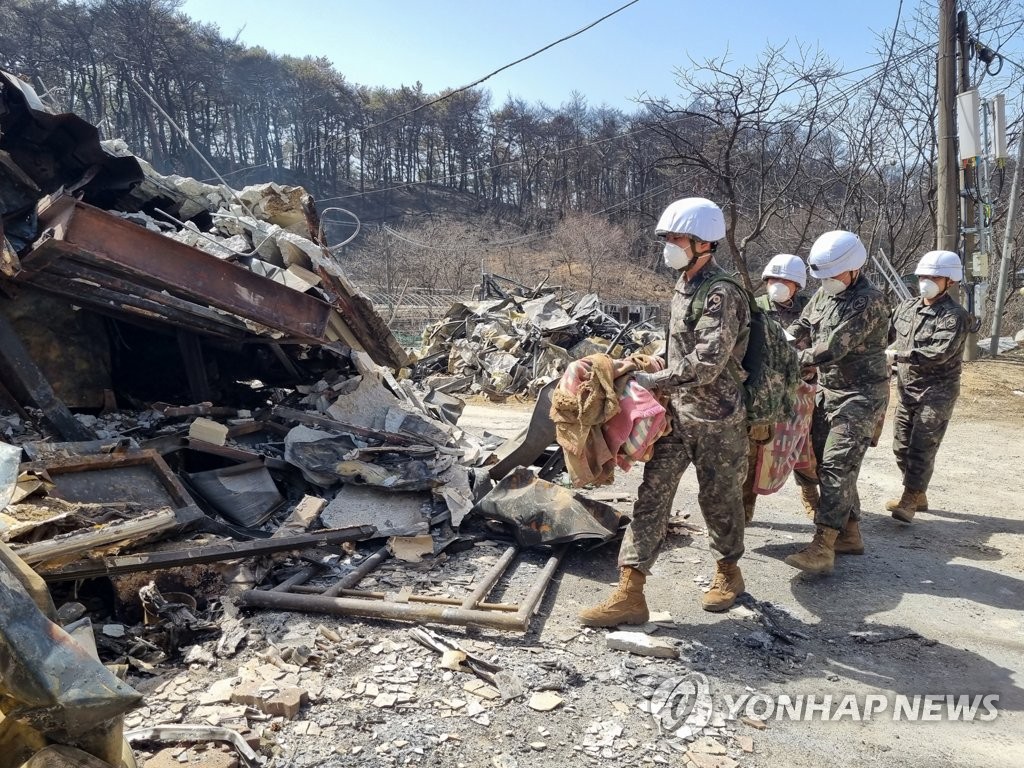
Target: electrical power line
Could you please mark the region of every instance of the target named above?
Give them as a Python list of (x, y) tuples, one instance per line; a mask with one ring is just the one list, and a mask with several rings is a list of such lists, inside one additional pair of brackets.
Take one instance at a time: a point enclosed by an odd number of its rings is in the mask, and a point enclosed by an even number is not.
[[(581, 28), (518, 59), (502, 66), (470, 83), (443, 94), (398, 115), (393, 116), (370, 126), (359, 128), (356, 133), (360, 135), (379, 128), (426, 108), (451, 98), (456, 95), (476, 87), (494, 76), (510, 68), (526, 61), (538, 55), (591, 29), (604, 21), (634, 5), (641, 0), (630, 0), (630, 1)], [(225, 175), (230, 175), (271, 165), (269, 162), (234, 170)], [(321, 148), (317, 148), (304, 151), (301, 155), (308, 154)]]

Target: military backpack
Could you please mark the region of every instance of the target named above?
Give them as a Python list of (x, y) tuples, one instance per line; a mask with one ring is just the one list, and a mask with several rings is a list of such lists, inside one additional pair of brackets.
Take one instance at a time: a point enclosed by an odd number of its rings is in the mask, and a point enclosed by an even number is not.
[[(709, 290), (718, 283), (728, 282), (736, 286), (747, 299), (751, 316), (747, 349), (741, 364), (747, 378), (742, 382), (748, 423), (773, 425), (789, 419), (795, 407), (797, 389), (801, 380), (798, 358), (795, 350), (787, 338), (785, 329), (757, 303), (748, 290), (735, 278), (729, 275), (719, 274), (709, 278), (700, 285), (690, 306), (686, 320), (689, 325), (695, 325), (703, 311)], [(735, 364), (731, 360), (727, 370), (736, 375)]]

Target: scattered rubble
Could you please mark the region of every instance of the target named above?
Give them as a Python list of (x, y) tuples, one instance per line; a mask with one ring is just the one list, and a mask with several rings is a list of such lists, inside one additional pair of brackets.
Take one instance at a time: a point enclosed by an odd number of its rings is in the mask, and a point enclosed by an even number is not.
[[(713, 757), (723, 766), (754, 744), (732, 740), (732, 725), (712, 721), (688, 733), (656, 731), (642, 710), (661, 681), (705, 657), (698, 644), (630, 632), (601, 635), (577, 627), (542, 642), (526, 634), (571, 543), (611, 540), (624, 522), (617, 510), (552, 482), (561, 469), (543, 386), (557, 379), (568, 362), (595, 352), (652, 352), (660, 343), (649, 315), (620, 321), (603, 311), (596, 296), (574, 298), (487, 281), (492, 297), (459, 306), (426, 334), (424, 350), (406, 378), (406, 355), (367, 300), (346, 280), (320, 230), (314, 202), (301, 188), (267, 184), (236, 190), (157, 172), (119, 142), (99, 143), (96, 129), (71, 115), (51, 115), (23, 82), (0, 73), (0, 208), (4, 253), (0, 281), (0, 667), (15, 671), (1, 681), (0, 746), (13, 765), (216, 766), (449, 763), (464, 743), (485, 735), (493, 765), (528, 764), (539, 753), (571, 748), (588, 761), (671, 763), (682, 751), (694, 765)], [(462, 404), (450, 392), (541, 393), (528, 433), (507, 442), (458, 427)], [(791, 645), (797, 636), (765, 605), (750, 608), (772, 644)], [(423, 628), (376, 630), (375, 620), (496, 630), (453, 637)], [(583, 729), (569, 725), (598, 689), (609, 695), (606, 707)], [(659, 658), (593, 654), (606, 644)], [(675, 628), (667, 614), (652, 617), (651, 632)], [(528, 712), (544, 713), (544, 726), (519, 728)], [(700, 736), (718, 739), (729, 751), (710, 750)]]
[(663, 345), (663, 334), (655, 307), (647, 307), (625, 323), (603, 312), (597, 294), (560, 298), (556, 289), (530, 288), (491, 274), (484, 282), (481, 301), (455, 303), (441, 320), (424, 330), (422, 345), (411, 368), (414, 378), (444, 392), (481, 393), (498, 400), (520, 392), (535, 396), (544, 385), (558, 380), (570, 362), (600, 352), (619, 358), (632, 353), (659, 354)]

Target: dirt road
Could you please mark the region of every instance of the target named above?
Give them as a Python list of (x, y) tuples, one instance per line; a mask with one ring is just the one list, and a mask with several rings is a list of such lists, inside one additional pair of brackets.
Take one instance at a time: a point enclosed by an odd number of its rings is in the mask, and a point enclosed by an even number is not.
[[(697, 671), (707, 676), (717, 707), (725, 695), (832, 695), (885, 696), (886, 712), (865, 721), (847, 715), (839, 722), (769, 720), (765, 731), (739, 726), (754, 742), (754, 752), (736, 758), (745, 766), (889, 765), (1018, 766), (1024, 764), (1024, 454), (1024, 395), (1024, 365), (1012, 363), (984, 363), (969, 369), (961, 405), (948, 432), (928, 496), (934, 509), (904, 527), (883, 511), (884, 501), (899, 490), (888, 424), (880, 446), (868, 452), (859, 483), (867, 554), (842, 558), (832, 576), (813, 578), (799, 575), (781, 560), (812, 535), (793, 484), (759, 502), (754, 523), (748, 529), (742, 566), (749, 595), (783, 610), (774, 615), (792, 645), (768, 634), (748, 616), (707, 614), (699, 609), (699, 581), (711, 573), (712, 562), (696, 502), (696, 486), (692, 473), (684, 477), (674, 507), (696, 527), (671, 540), (647, 585), (651, 609), (670, 612), (676, 626), (658, 632), (691, 648), (690, 662), (651, 662), (660, 673)], [(621, 701), (632, 706), (621, 676), (608, 672), (624, 664), (643, 668), (648, 661), (606, 649), (600, 632), (565, 645), (594, 674), (574, 710), (546, 715), (545, 725), (560, 721), (568, 733), (582, 733), (591, 722), (612, 720), (642, 741), (651, 737), (641, 712), (623, 715)], [(601, 597), (616, 578), (614, 546), (571, 557), (537, 627), (541, 643), (561, 643), (573, 631), (577, 607)], [(893, 721), (896, 696), (998, 694), (998, 716), (990, 722)], [(473, 404), (467, 410), (465, 424), (507, 433), (526, 421), (528, 406)], [(549, 751), (532, 762), (549, 766), (573, 758), (571, 736), (564, 752)], [(612, 488), (630, 496), (640, 479), (638, 471), (620, 477)], [(645, 763), (643, 754), (630, 753), (622, 764)]]

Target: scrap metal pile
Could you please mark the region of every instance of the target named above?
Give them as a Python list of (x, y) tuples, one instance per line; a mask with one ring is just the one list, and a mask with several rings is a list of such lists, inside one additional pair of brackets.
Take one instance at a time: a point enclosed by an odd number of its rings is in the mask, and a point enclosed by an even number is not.
[[(602, 311), (599, 297), (595, 293), (566, 299), (553, 290), (531, 289), (489, 275), (484, 287), (489, 297), (480, 301), (455, 303), (442, 319), (424, 331), (422, 345), (412, 369), (414, 378), (445, 392), (483, 393), (491, 397), (501, 397), (522, 393), (534, 395), (547, 383), (558, 380), (569, 363), (592, 354), (605, 353), (617, 358), (637, 352), (649, 354), (660, 352), (663, 333), (656, 322), (645, 320), (624, 323)], [(510, 285), (505, 290), (499, 280)]]
[[(582, 499), (525, 469), (553, 443), (553, 426), (541, 418), (520, 441), (470, 435), (456, 426), (463, 402), (434, 389), (424, 393), (398, 376), (408, 357), (365, 297), (345, 277), (322, 238), (315, 204), (301, 188), (266, 184), (237, 191), (156, 172), (119, 142), (100, 142), (95, 127), (70, 114), (52, 114), (24, 82), (0, 72), (0, 567), (0, 751), (11, 765), (135, 765), (122, 732), (122, 717), (141, 703), (123, 675), (151, 675), (195, 644), (215, 637), (217, 656), (230, 657), (249, 635), (238, 607), (267, 607), (525, 631), (561, 558), (560, 545), (582, 538), (608, 540), (621, 526), (613, 509)], [(511, 297), (469, 308), (445, 339), (462, 338), (495, 390), (506, 391), (555, 375), (556, 366), (599, 345), (637, 345), (640, 337), (601, 314), (593, 297), (579, 301), (569, 314), (549, 296)], [(502, 556), (464, 595), (358, 590), (358, 584), (385, 561), (414, 562), (452, 548), (492, 547), (504, 540)], [(548, 558), (518, 603), (488, 603), (486, 598), (525, 547), (540, 547)], [(212, 728), (195, 737), (229, 740), (250, 765), (256, 755), (227, 728)], [(517, 362), (487, 362), (498, 345)], [(181, 728), (164, 734), (171, 741), (189, 740)], [(556, 457), (548, 458), (546, 478), (559, 469)], [(94, 634), (89, 616), (104, 622)]]

